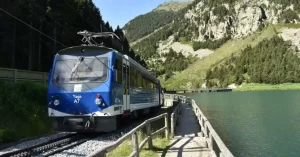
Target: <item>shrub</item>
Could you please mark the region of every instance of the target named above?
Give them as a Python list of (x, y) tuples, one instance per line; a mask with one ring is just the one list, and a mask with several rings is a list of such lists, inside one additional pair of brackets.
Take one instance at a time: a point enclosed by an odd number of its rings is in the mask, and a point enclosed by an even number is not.
[(23, 138), (31, 136), (36, 136), (44, 134), (51, 132), (51, 128), (50, 121), (48, 117), (47, 108), (47, 87), (41, 84), (36, 83), (32, 82), (23, 81), (15, 84), (8, 82), (0, 82), (0, 116), (1, 114), (0, 123), (0, 144), (9, 142)]

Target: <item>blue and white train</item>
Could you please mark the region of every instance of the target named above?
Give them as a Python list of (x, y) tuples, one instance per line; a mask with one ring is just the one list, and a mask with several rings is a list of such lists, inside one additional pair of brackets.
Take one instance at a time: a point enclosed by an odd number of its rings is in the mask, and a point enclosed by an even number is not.
[[(116, 50), (102, 46), (89, 44), (85, 45), (71, 47), (61, 50), (55, 55), (52, 68), (49, 75), (48, 94), (48, 113), (53, 123), (53, 128), (57, 131), (84, 132), (107, 132), (116, 130), (121, 120), (132, 116), (136, 116), (140, 114), (146, 114), (153, 110), (156, 111), (160, 108), (163, 99), (159, 80), (146, 69), (142, 66), (126, 55), (123, 55)], [(100, 35), (96, 33), (92, 34), (90, 33), (88, 37), (99, 37)]]

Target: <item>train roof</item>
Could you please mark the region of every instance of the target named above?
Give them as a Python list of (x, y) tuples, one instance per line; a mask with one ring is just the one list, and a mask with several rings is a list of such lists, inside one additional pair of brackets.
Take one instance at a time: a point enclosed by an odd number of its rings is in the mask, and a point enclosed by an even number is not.
[(130, 57), (121, 53), (114, 49), (102, 46), (83, 45), (82, 45), (78, 46), (75, 46), (66, 48), (59, 51), (56, 53), (59, 55), (71, 54), (76, 53), (78, 54), (79, 50), (80, 51), (84, 48), (97, 50), (101, 50), (105, 52), (113, 52), (115, 53), (124, 59), (128, 60), (131, 64), (138, 68), (138, 70), (142, 72), (143, 74), (148, 76), (149, 78), (158, 82), (159, 81), (156, 77), (152, 75), (150, 71), (149, 71)]
[(77, 52), (77, 54), (79, 49), (80, 51), (84, 48), (86, 48), (98, 50), (102, 50), (108, 52), (113, 51), (117, 51), (115, 50), (114, 49), (102, 46), (94, 46), (84, 45), (80, 45), (78, 46), (74, 46), (68, 47), (57, 52), (57, 54), (68, 54), (73, 52)]
[(158, 81), (158, 79), (154, 76), (145, 68), (138, 63), (134, 60), (128, 56), (126, 55), (122, 55), (126, 58), (125, 59), (129, 60), (129, 62), (136, 66), (138, 68), (145, 74), (146, 74), (152, 79)]

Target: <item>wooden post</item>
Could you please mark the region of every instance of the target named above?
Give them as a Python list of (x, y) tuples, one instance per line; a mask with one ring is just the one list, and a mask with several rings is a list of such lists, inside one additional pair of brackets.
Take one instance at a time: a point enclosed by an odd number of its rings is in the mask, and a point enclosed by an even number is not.
[(134, 151), (137, 153), (133, 156), (138, 157), (139, 157), (139, 150), (138, 139), (137, 132), (136, 132), (132, 134), (132, 139), (133, 151)]
[(168, 132), (169, 134), (168, 122), (168, 114), (166, 114), (165, 117), (165, 128), (166, 126), (165, 133), (165, 138), (168, 139), (169, 139), (168, 135), (169, 137)]
[(213, 138), (211, 133), (209, 133), (209, 146), (212, 151), (213, 149)]
[(153, 147), (152, 139), (151, 132), (151, 124), (152, 123), (148, 122), (146, 128), (147, 126), (147, 135), (149, 139), (148, 140), (149, 149), (152, 149)]
[(204, 124), (204, 135), (206, 143), (205, 141), (205, 147), (208, 148), (209, 148), (208, 143), (208, 139), (209, 141), (208, 136), (208, 132), (207, 134), (208, 128), (207, 130), (207, 125)]
[(203, 130), (201, 130), (200, 135), (202, 137), (204, 137)]
[(222, 154), (222, 149), (219, 155), (219, 157), (224, 157), (223, 152)]

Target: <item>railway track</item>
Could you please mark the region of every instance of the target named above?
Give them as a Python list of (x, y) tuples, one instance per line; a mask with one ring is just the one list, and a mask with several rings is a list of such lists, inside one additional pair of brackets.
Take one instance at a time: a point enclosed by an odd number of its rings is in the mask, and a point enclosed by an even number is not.
[[(64, 136), (53, 139), (21, 149), (8, 152), (1, 154), (0, 153), (0, 157), (18, 157), (37, 156), (41, 156), (45, 157), (50, 156), (69, 156), (65, 154), (74, 154), (71, 152), (77, 152), (78, 156), (87, 155), (98, 148), (109, 144), (115, 141), (121, 137), (137, 125), (140, 123), (135, 123), (135, 124), (123, 128), (109, 133), (104, 133), (98, 134), (94, 133), (84, 134), (77, 133)], [(93, 147), (95, 148), (89, 150), (91, 152), (85, 151), (86, 149)], [(76, 146), (80, 147), (78, 150)], [(82, 152), (84, 154), (78, 154)]]
[[(71, 134), (65, 136), (54, 139), (35, 145), (22, 149), (15, 151), (13, 151), (0, 155), (2, 157), (17, 157), (36, 156), (40, 156), (40, 154), (55, 148), (60, 147), (62, 147), (50, 153), (43, 154), (42, 156), (48, 156), (53, 154), (64, 150), (69, 148), (63, 146), (67, 146), (69, 147), (78, 145), (96, 136), (85, 135), (83, 134)], [(72, 144), (72, 145), (69, 144), (73, 143)]]
[(41, 142), (38, 142), (38, 144), (32, 144), (24, 148), (18, 148), (18, 146), (14, 146), (16, 147), (9, 150), (4, 150), (2, 153), (0, 149), (0, 157), (15, 157), (38, 156), (51, 156), (56, 157), (67, 156), (71, 155), (72, 156), (86, 156), (98, 149), (106, 146), (114, 142), (145, 120), (143, 118), (134, 122), (130, 125), (125, 125), (119, 129), (113, 132), (97, 134), (93, 133), (84, 134), (76, 133), (69, 134), (59, 137), (53, 138), (49, 140)]

